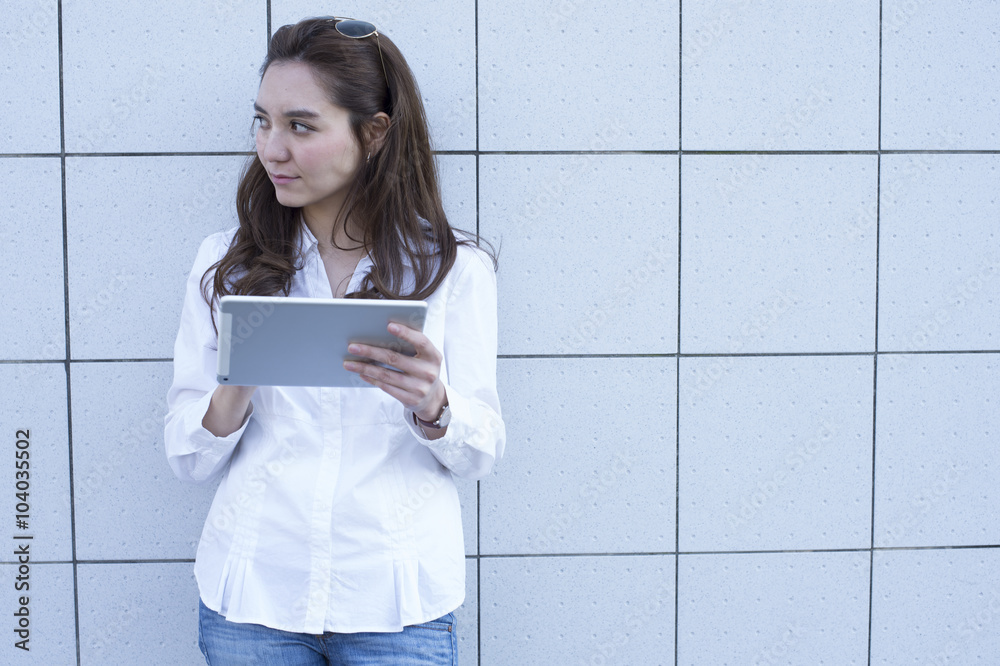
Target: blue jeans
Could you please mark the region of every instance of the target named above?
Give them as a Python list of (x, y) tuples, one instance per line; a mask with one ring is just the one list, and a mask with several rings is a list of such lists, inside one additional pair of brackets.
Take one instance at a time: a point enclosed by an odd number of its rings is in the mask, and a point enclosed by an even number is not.
[(323, 666), (327, 665), (362, 666), (457, 666), (457, 638), (454, 614), (450, 613), (429, 622), (404, 627), (402, 632), (325, 633), (321, 635), (283, 631), (256, 624), (230, 622), (209, 608), (199, 598), (199, 646), (209, 666)]

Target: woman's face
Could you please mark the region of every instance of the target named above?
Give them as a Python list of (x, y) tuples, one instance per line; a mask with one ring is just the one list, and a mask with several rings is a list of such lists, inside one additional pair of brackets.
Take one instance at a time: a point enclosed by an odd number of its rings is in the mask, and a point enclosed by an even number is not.
[(342, 204), (362, 158), (359, 147), (350, 129), (348, 111), (331, 103), (307, 64), (291, 62), (270, 65), (262, 78), (255, 105), (256, 139), (256, 152), (274, 185), (278, 201), (285, 206), (306, 208), (325, 213), (324, 217), (332, 218)]

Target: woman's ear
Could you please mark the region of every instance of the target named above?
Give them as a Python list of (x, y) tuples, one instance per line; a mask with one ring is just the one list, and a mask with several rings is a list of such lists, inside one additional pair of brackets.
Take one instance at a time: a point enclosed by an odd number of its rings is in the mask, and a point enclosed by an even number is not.
[(373, 154), (377, 153), (381, 148), (386, 136), (390, 123), (390, 118), (385, 112), (377, 112), (368, 122), (366, 128), (368, 143)]

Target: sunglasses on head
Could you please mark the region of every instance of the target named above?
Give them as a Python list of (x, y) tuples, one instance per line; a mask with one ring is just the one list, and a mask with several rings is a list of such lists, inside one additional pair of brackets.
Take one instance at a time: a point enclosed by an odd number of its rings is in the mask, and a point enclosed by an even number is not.
[(323, 20), (334, 21), (334, 27), (340, 34), (353, 39), (362, 39), (373, 35), (375, 36), (381, 62), (387, 86), (389, 85), (388, 78), (381, 49), (378, 33), (376, 27), (371, 23), (365, 21), (344, 17), (324, 16), (326, 17), (318, 17)]

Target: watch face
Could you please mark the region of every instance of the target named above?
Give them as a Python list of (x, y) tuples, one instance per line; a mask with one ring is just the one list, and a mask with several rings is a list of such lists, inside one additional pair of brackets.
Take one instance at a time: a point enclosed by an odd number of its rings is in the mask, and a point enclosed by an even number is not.
[(450, 421), (450, 406), (446, 403), (437, 419), (432, 422), (421, 420), (414, 412), (413, 417), (416, 422), (424, 427), (435, 429), (440, 429), (446, 427)]
[(440, 428), (442, 428), (448, 425), (450, 421), (450, 406), (446, 404), (440, 416), (435, 425)]

